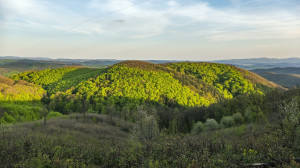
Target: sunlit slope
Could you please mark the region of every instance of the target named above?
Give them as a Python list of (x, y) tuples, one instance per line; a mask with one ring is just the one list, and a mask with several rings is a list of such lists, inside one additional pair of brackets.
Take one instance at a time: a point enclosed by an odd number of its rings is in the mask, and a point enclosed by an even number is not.
[(40, 111), (43, 105), (40, 101), (45, 91), (42, 87), (24, 81), (20, 81), (16, 82), (14, 80), (1, 76), (0, 77), (0, 123), (9, 123), (27, 121), (35, 120), (40, 118)]
[(212, 85), (222, 93), (228, 98), (231, 98), (238, 95), (242, 94), (255, 93), (255, 92), (262, 93), (265, 88), (272, 88), (281, 87), (253, 73), (246, 70), (235, 67), (230, 65), (214, 63), (196, 62), (198, 63), (192, 62), (183, 62), (181, 63), (177, 63), (163, 64), (166, 66), (177, 71), (178, 72), (193, 76), (196, 78), (200, 79), (207, 83)]
[(77, 67), (59, 68), (57, 69), (27, 72), (11, 77), (16, 80), (22, 79), (37, 84), (42, 85), (56, 105), (55, 110), (66, 114), (74, 112), (78, 112), (82, 111), (82, 100), (87, 99), (89, 103), (89, 112), (107, 113), (108, 108), (118, 111), (124, 110), (124, 108), (133, 109), (140, 105), (144, 104), (159, 105), (171, 107), (184, 107), (205, 106), (219, 102), (225, 99), (234, 97), (241, 94), (260, 93), (264, 91), (258, 84), (270, 88), (274, 86), (270, 85), (265, 85), (252, 80), (245, 75), (249, 71), (243, 71), (231, 66), (222, 64), (202, 63), (188, 63), (156, 64), (140, 61), (127, 61), (117, 64), (105, 69), (93, 69)]
[(81, 67), (62, 67), (64, 68), (52, 69), (47, 69), (39, 71), (29, 71), (16, 75), (12, 76), (12, 79), (17, 80), (23, 80), (36, 84), (40, 85), (45, 89), (46, 89), (48, 93), (52, 94), (61, 91), (65, 91), (73, 86), (75, 86), (81, 82), (97, 76), (98, 75), (104, 70), (102, 69), (83, 68)]
[[(74, 93), (80, 95), (86, 94), (90, 96), (94, 96), (97, 100), (96, 103), (110, 104), (112, 105), (116, 104), (122, 106), (128, 105), (132, 107), (147, 101), (169, 105), (191, 106), (197, 106), (208, 105), (213, 102), (215, 102), (215, 98), (199, 92), (185, 85), (183, 85), (181, 81), (175, 78), (173, 74), (162, 70), (156, 69), (158, 65), (147, 63), (142, 68), (138, 66), (132, 66), (131, 64), (121, 63), (109, 68), (107, 72), (102, 74), (96, 78), (82, 83), (77, 86), (73, 92)], [(137, 65), (142, 62), (136, 62)]]

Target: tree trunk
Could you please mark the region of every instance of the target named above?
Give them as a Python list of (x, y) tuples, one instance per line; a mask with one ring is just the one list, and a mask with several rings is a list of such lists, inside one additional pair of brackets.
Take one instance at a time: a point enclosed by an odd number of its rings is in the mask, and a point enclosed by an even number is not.
[(44, 126), (46, 126), (46, 116), (47, 116), (45, 112), (44, 117)]
[(84, 109), (84, 124), (86, 121), (86, 111)]

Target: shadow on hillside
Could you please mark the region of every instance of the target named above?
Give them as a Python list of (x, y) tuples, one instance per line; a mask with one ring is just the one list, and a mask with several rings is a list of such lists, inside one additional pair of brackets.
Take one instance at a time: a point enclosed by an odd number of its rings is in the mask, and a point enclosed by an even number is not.
[(88, 80), (91, 78), (95, 78), (103, 73), (104, 73), (108, 70), (106, 69), (102, 69), (84, 68), (79, 68), (72, 71), (68, 72), (63, 75), (61, 79), (48, 85), (46, 89), (48, 92), (48, 94), (53, 94), (59, 91), (65, 91), (69, 89), (74, 86), (74, 87), (80, 83), (84, 81)]
[(24, 122), (36, 120), (40, 119), (42, 117), (41, 113), (41, 109), (45, 106), (39, 101), (0, 101), (0, 123), (11, 123)]
[[(236, 98), (224, 100), (206, 107), (204, 106), (197, 106), (191, 107), (185, 106), (178, 104), (176, 100), (170, 99), (166, 97), (161, 97), (160, 101), (153, 101), (142, 98), (121, 97), (112, 95), (109, 97), (101, 101), (98, 101), (93, 98), (89, 98), (89, 106), (86, 111), (94, 113), (103, 114), (113, 115), (126, 120), (135, 121), (136, 116), (138, 108), (136, 107), (142, 106), (147, 111), (153, 111), (154, 108), (156, 112), (158, 117), (159, 127), (162, 129), (171, 127), (172, 123), (177, 123), (179, 129), (183, 132), (189, 132), (192, 128), (194, 123), (198, 121), (205, 122), (209, 118), (214, 118), (219, 122), (223, 116), (230, 116), (236, 113), (244, 114), (248, 106), (252, 106), (257, 104), (252, 102), (260, 102), (262, 98), (262, 95), (248, 95), (240, 95)], [(82, 106), (83, 102), (80, 98), (76, 100), (70, 96), (63, 96), (55, 98), (55, 111), (58, 111), (64, 114), (81, 113), (84, 111)], [(129, 108), (127, 112), (125, 108)]]
[[(189, 107), (178, 104), (175, 100), (171, 100), (163, 96), (160, 101), (153, 101), (140, 98), (136, 98), (112, 96), (101, 101), (91, 98), (89, 100), (89, 105), (86, 109), (86, 113), (105, 114), (119, 118), (124, 120), (135, 121), (138, 108), (136, 107), (143, 106), (144, 111), (145, 110), (152, 113), (154, 108), (158, 117), (159, 129), (170, 128), (175, 122), (180, 132), (189, 132), (192, 128), (194, 123), (198, 121), (204, 122), (209, 118), (213, 118), (220, 122), (221, 118), (225, 116), (230, 116), (236, 113), (244, 114), (248, 107), (256, 106), (262, 108), (263, 95), (256, 94), (254, 95), (241, 95), (235, 98), (219, 102), (206, 107)], [(9, 122), (7, 123), (23, 122), (41, 119), (41, 110), (44, 106), (40, 101), (0, 101), (0, 119)], [(77, 113), (83, 113), (84, 110), (82, 106), (83, 102), (81, 98), (74, 100), (74, 97), (66, 96), (59, 96), (52, 100), (54, 103), (54, 110), (66, 115)], [(273, 99), (270, 96), (266, 99)], [(127, 111), (125, 107), (129, 108)], [(275, 95), (273, 92), (271, 95)]]

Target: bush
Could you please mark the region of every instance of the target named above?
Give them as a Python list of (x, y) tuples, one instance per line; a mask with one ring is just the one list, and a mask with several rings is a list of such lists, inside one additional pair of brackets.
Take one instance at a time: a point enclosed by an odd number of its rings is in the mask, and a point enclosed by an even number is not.
[(196, 123), (193, 127), (192, 133), (197, 134), (198, 134), (204, 131), (205, 127), (205, 125), (203, 123), (199, 121), (199, 122)]
[(62, 116), (62, 114), (58, 112), (52, 111), (51, 110), (47, 116), (47, 119), (57, 117)]
[(220, 124), (221, 122), (221, 125), (223, 128), (227, 128), (231, 127), (235, 125), (235, 121), (234, 121), (233, 117), (230, 116), (226, 116), (222, 118)]
[(234, 113), (236, 114), (232, 114), (234, 115), (232, 116), (236, 125), (240, 125), (243, 124), (244, 120), (244, 119), (241, 113)]
[(219, 129), (219, 125), (215, 119), (207, 119), (205, 123), (205, 129), (209, 131), (211, 131), (218, 130)]
[(252, 122), (253, 119), (252, 114), (252, 110), (251, 112), (250, 108), (247, 108), (244, 115), (245, 122), (248, 123)]

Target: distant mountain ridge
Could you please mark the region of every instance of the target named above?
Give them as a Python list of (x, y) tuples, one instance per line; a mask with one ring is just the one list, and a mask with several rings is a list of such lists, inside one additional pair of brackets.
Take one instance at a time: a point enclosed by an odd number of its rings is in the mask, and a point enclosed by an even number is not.
[[(89, 65), (112, 65), (121, 62), (126, 61), (126, 60), (108, 59), (75, 59), (57, 58), (39, 57), (27, 57), (9, 56), (0, 56), (0, 60), (6, 59), (7, 60), (29, 60), (40, 61), (44, 61), (59, 62), (67, 64), (72, 64)], [(162, 63), (177, 62), (181, 62), (182, 60), (181, 61), (177, 60), (142, 60), (144, 61), (154, 63)]]
[[(208, 62), (212, 62), (226, 64), (231, 64), (241, 68), (249, 70), (258, 69), (266, 69), (278, 67), (284, 68), (285, 67), (300, 67), (300, 58), (293, 57), (295, 58), (286, 58), (282, 59), (274, 58), (261, 58), (239, 59), (231, 59), (223, 60), (205, 61)], [(106, 66), (115, 64), (121, 62), (126, 61), (127, 60), (107, 59), (71, 59), (59, 58), (55, 59), (44, 57), (29, 57), (7, 56), (0, 56), (0, 60), (2, 59), (21, 60), (25, 60), (46, 61), (51, 61), (58, 62), (66, 64), (79, 64), (85, 66), (107, 65)], [(182, 62), (186, 61), (191, 62), (199, 62), (200, 60), (199, 61), (177, 60), (141, 60), (144, 61), (154, 63), (163, 63)]]
[(285, 87), (291, 88), (296, 86), (299, 85), (300, 85), (300, 67), (287, 67), (285, 68), (280, 68), (262, 69), (255, 69), (251, 71), (255, 73), (256, 73), (265, 78), (276, 83)]
[(293, 67), (300, 67), (300, 58), (287, 58), (283, 59), (269, 58), (253, 58), (249, 59), (237, 59), (221, 60), (211, 61), (214, 62), (226, 64), (230, 64), (246, 69), (250, 70), (257, 69), (268, 69), (278, 67), (278, 68)]

